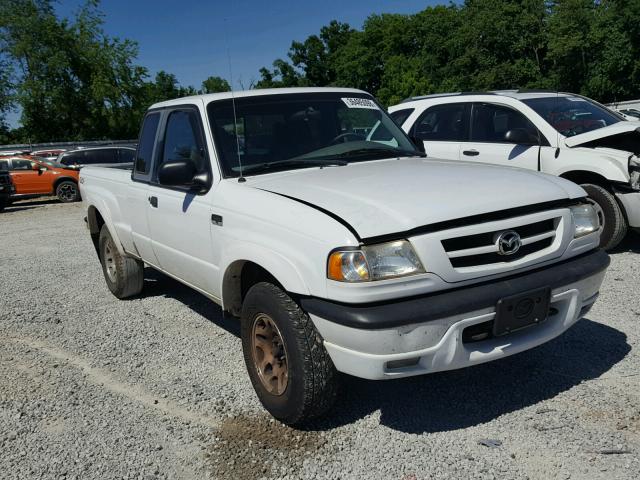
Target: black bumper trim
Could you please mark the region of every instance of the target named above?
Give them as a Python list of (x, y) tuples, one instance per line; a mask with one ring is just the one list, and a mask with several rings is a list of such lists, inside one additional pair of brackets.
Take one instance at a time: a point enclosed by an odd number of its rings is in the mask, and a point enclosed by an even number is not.
[(347, 304), (311, 297), (301, 298), (300, 302), (303, 309), (309, 313), (344, 326), (362, 329), (376, 329), (391, 328), (430, 321), (494, 306), (499, 299), (543, 287), (556, 288), (576, 282), (601, 272), (607, 268), (610, 262), (609, 256), (602, 250), (598, 249), (563, 262), (497, 280), (411, 298), (372, 304)]

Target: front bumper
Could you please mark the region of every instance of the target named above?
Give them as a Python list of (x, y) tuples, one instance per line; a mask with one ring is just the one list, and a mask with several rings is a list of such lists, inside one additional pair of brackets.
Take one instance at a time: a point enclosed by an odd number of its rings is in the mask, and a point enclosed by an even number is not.
[(622, 205), (625, 211), (629, 226), (633, 228), (640, 228), (640, 192), (616, 192), (616, 196)]
[[(455, 369), (499, 359), (540, 345), (563, 333), (586, 313), (595, 301), (609, 262), (608, 256), (602, 251), (598, 250), (540, 270), (526, 273), (484, 284), (392, 303), (362, 306), (340, 305), (316, 299), (303, 299), (301, 303), (324, 339), (324, 344), (338, 371), (368, 379), (384, 379), (402, 377)], [(495, 305), (500, 298), (547, 286), (552, 288), (550, 308), (553, 313), (542, 323), (511, 334), (468, 343), (463, 341), (463, 331), (469, 326), (493, 321), (495, 314)]]

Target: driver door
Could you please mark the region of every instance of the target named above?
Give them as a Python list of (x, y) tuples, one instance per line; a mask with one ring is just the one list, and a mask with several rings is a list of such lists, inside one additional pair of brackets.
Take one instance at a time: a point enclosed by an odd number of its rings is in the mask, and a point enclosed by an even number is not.
[(214, 262), (211, 234), (212, 197), (213, 189), (203, 194), (196, 194), (187, 186), (162, 186), (157, 180), (159, 167), (165, 162), (186, 160), (193, 162), (197, 172), (212, 175), (210, 163), (204, 140), (204, 132), (199, 111), (194, 107), (179, 107), (168, 111), (164, 117), (164, 129), (159, 133), (155, 168), (147, 191), (148, 199), (147, 212), (152, 248), (160, 267), (168, 273), (177, 277), (193, 286), (210, 293), (214, 292), (219, 270)]
[(468, 128), (469, 104), (460, 102), (435, 105), (427, 108), (418, 118), (408, 134), (417, 141), (422, 141), (428, 157), (438, 159), (459, 160), (460, 144), (465, 138)]
[[(468, 161), (495, 164), (529, 169), (538, 170), (538, 162), (541, 136), (536, 128), (523, 114), (508, 106), (485, 103), (472, 103), (469, 139), (461, 143), (460, 150), (460, 159)], [(515, 143), (505, 139), (507, 132), (516, 130), (528, 132), (529, 141), (521, 143)]]
[(10, 173), (16, 189), (16, 194), (46, 194), (51, 193), (51, 182), (46, 170), (41, 171), (33, 169), (35, 164), (28, 159), (12, 158), (10, 164)]

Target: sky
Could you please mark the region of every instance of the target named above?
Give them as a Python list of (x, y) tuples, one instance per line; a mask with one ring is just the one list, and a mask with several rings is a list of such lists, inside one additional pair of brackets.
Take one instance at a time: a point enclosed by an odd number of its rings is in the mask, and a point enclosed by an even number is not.
[[(175, 74), (181, 85), (199, 88), (203, 80), (212, 75), (230, 79), (230, 73), (227, 46), (230, 55), (234, 89), (241, 89), (241, 82), (247, 87), (251, 81), (259, 79), (259, 69), (264, 66), (269, 67), (276, 58), (285, 58), (292, 40), (303, 40), (334, 19), (359, 29), (367, 17), (374, 13), (415, 13), (431, 5), (449, 3), (448, 1), (426, 0), (241, 0), (154, 0), (103, 0), (99, 7), (105, 16), (104, 28), (109, 36), (135, 40), (139, 46), (138, 64), (147, 67), (152, 77), (159, 69)], [(72, 16), (84, 0), (61, 0), (55, 7), (60, 16)], [(16, 112), (7, 119), (11, 126), (17, 126), (20, 113)]]

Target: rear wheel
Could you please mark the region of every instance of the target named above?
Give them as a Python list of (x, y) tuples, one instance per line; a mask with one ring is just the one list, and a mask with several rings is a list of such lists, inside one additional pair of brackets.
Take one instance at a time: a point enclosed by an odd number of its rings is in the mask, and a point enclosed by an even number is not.
[(599, 216), (602, 227), (600, 242), (600, 247), (609, 250), (615, 248), (624, 238), (628, 230), (628, 226), (622, 210), (613, 195), (603, 187), (593, 184), (582, 184), (582, 186), (587, 193)]
[(79, 200), (80, 198), (78, 186), (74, 181), (66, 180), (59, 183), (56, 188), (56, 195), (61, 202), (66, 203), (74, 202)]
[(106, 226), (104, 224), (100, 232), (99, 243), (99, 254), (105, 280), (110, 291), (118, 298), (122, 299), (137, 295), (142, 291), (144, 280), (143, 272), (144, 268), (143, 262), (133, 258), (121, 255), (117, 249), (115, 243)]
[(263, 282), (255, 285), (248, 291), (243, 304), (241, 322), (241, 334), (244, 358), (250, 379), (259, 399), (267, 411), (277, 419), (288, 425), (297, 425), (324, 414), (333, 404), (337, 394), (337, 372), (323, 345), (323, 341), (308, 315), (280, 288), (270, 283)]

